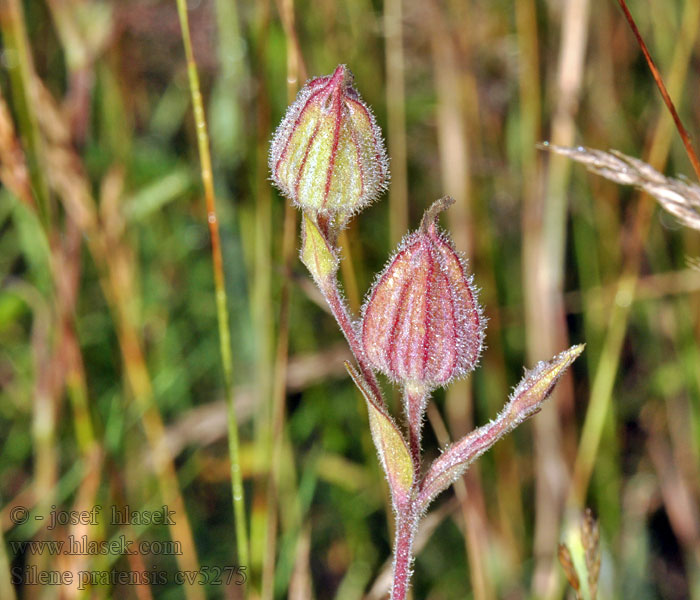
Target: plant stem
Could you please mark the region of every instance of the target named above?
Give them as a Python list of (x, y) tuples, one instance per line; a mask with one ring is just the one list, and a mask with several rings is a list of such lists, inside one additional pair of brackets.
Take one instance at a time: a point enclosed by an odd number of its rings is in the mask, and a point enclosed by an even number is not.
[(384, 404), (383, 397), (378, 382), (374, 373), (368, 364), (365, 355), (359, 336), (347, 307), (339, 292), (339, 287), (337, 277), (333, 277), (322, 285), (321, 290), (341, 330), (345, 336), (352, 352), (360, 368), (360, 372), (368, 385), (370, 389), (380, 403)]
[(625, 0), (617, 0), (638, 43), (648, 65), (655, 82), (670, 113), (683, 142), (685, 150), (697, 177), (700, 179), (700, 161), (693, 147), (691, 139), (680, 118), (676, 110), (670, 95), (641, 35), (631, 14), (626, 4)]
[(406, 597), (412, 572), (411, 567), (413, 558), (412, 553), (413, 540), (417, 526), (418, 518), (414, 506), (414, 502), (412, 501), (404, 512), (401, 511), (397, 512), (397, 516), (394, 553), (394, 567), (391, 600), (404, 600)]
[(427, 403), (428, 395), (423, 388), (407, 384), (404, 388), (404, 392), (403, 403), (408, 425), (409, 441), (409, 447), (414, 467), (415, 478), (418, 480), (420, 475), (421, 461), (421, 439), (423, 420)]
[[(394, 571), (391, 600), (405, 600), (411, 575), (412, 547), (418, 519), (412, 494), (408, 505), (397, 510), (394, 552)], [(337, 277), (334, 276), (321, 285), (321, 290), (349, 345), (367, 385), (378, 401), (383, 404), (383, 398), (376, 376), (368, 364), (358, 333), (345, 303), (340, 294)], [(407, 385), (404, 391), (404, 404), (409, 427), (410, 450), (417, 483), (420, 472), (421, 458), (420, 454), (421, 428), (427, 395), (422, 389)], [(418, 491), (418, 484), (414, 482), (414, 490)]]
[(223, 369), (227, 411), (230, 467), (234, 515), (236, 527), (238, 558), (242, 565), (249, 565), (247, 526), (245, 518), (245, 502), (239, 456), (238, 428), (233, 395), (233, 372), (227, 299), (217, 215), (216, 209), (209, 141), (196, 64), (193, 53), (189, 29), (186, 0), (176, 0), (187, 63), (188, 74), (196, 127), (202, 179), (205, 195), (207, 214), (212, 246), (212, 255), (220, 348)]

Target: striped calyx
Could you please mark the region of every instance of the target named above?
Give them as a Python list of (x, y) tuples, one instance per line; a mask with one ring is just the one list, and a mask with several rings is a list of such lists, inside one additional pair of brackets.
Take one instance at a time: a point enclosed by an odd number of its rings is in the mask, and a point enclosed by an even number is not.
[(339, 65), (332, 75), (311, 79), (298, 94), (273, 136), (269, 157), (269, 165), (273, 181), (283, 194), (299, 206), (314, 214), (323, 213), (334, 220), (334, 224), (341, 225), (353, 214), (371, 202), (386, 188), (388, 181), (388, 162), (381, 134), (373, 115), (353, 86), (352, 75), (345, 65)]
[(396, 253), (377, 279), (363, 308), (362, 329), (362, 341), (366, 355), (372, 366), (395, 381), (428, 390), (448, 383), (455, 378), (465, 375), (474, 368), (478, 360), (484, 337), (484, 319), (477, 301), (471, 278), (467, 273), (465, 265), (446, 234), (439, 231), (437, 221), (438, 214), (454, 202), (451, 198), (444, 198), (434, 203), (425, 214), (420, 228), (402, 241)]

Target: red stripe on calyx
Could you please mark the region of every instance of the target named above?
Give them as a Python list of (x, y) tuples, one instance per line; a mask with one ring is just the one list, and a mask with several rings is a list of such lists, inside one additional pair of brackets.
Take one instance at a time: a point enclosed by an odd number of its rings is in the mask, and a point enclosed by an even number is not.
[[(332, 149), (330, 154), (323, 199), (321, 204), (321, 208), (325, 208), (329, 193), (336, 162), (340, 133), (342, 122), (342, 114), (343, 106), (342, 89), (343, 81), (342, 78), (337, 87), (333, 91), (333, 110), (335, 114), (335, 125)], [(338, 76), (338, 73), (341, 67), (337, 68), (333, 78), (334, 82)]]
[[(448, 281), (448, 291), (450, 291), (448, 295), (450, 310), (451, 338), (455, 344), (460, 344), (458, 325), (456, 321), (457, 317), (455, 309), (455, 293), (451, 291)], [(459, 365), (459, 352), (453, 352), (452, 365), (449, 372), (453, 374)], [(446, 274), (446, 278), (450, 276)]]
[(426, 377), (426, 369), (429, 359), (429, 343), (430, 337), (429, 308), (432, 303), (431, 294), (433, 273), (435, 267), (434, 263), (433, 250), (430, 243), (426, 244), (424, 243), (427, 247), (425, 251), (427, 255), (428, 266), (428, 270), (426, 278), (425, 300), (423, 304), (423, 310), (422, 321), (423, 325), (422, 354), (422, 367), (421, 377), (424, 381)]
[(397, 360), (397, 344), (400, 327), (400, 319), (404, 310), (405, 312), (404, 303), (410, 286), (410, 282), (407, 278), (403, 283), (400, 290), (399, 297), (394, 315), (394, 322), (387, 337), (388, 348), (387, 349), (389, 370), (396, 375), (398, 375)]

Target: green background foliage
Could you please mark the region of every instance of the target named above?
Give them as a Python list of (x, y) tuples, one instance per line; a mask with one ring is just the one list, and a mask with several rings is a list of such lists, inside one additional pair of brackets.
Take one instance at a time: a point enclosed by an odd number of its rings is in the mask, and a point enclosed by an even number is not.
[[(354, 219), (343, 237), (342, 277), (350, 306), (356, 315), (365, 292), (401, 237), (435, 199), (448, 193), (458, 201), (443, 220), (469, 261), (489, 323), (481, 365), (469, 378), (433, 395), (424, 441), (426, 456), (497, 414), (523, 370), (577, 342), (588, 346), (542, 412), (495, 448), (430, 509), (415, 565), (414, 598), (559, 598), (568, 593), (556, 557), (557, 544), (590, 506), (599, 519), (602, 549), (601, 598), (700, 598), (700, 273), (690, 260), (700, 254), (700, 235), (680, 226), (648, 197), (606, 181), (534, 147), (540, 140), (624, 151), (671, 175), (693, 175), (689, 162), (619, 7), (612, 1), (353, 0), (198, 0), (189, 3), (190, 28), (208, 121), (226, 280), (250, 545), (249, 598), (381, 598), (378, 578), (389, 568), (391, 507), (369, 432), (366, 407), (342, 365), (350, 353), (283, 229), (295, 217), (267, 180), (269, 137), (305, 77), (331, 73), (338, 63), (347, 63), (387, 139), (393, 177), (390, 192)], [(6, 597), (11, 568), (166, 571), (182, 568), (172, 555), (49, 557), (12, 551), (11, 541), (65, 539), (68, 534), (164, 541), (183, 531), (159, 525), (123, 528), (104, 519), (84, 533), (64, 526), (49, 532), (38, 520), (14, 524), (9, 510), (23, 504), (35, 514), (128, 504), (135, 510), (157, 509), (174, 481), (186, 508), (175, 519), (191, 526), (199, 566), (239, 565), (232, 507), (225, 407), (210, 246), (182, 40), (175, 0), (1, 0), (1, 91), (8, 110), (0, 125), (0, 522), (5, 554), (0, 556), (0, 596)], [(691, 137), (700, 132), (700, 1), (656, 0), (630, 6)], [(187, 586), (169, 585), (96, 585), (82, 592), (88, 598), (197, 597)], [(59, 586), (22, 586), (17, 596), (40, 599), (68, 592)], [(198, 586), (207, 597), (243, 597), (243, 586)], [(175, 470), (158, 472), (155, 441), (166, 440)], [(75, 204), (97, 216), (91, 227), (78, 222)], [(26, 29), (27, 55), (16, 39), (19, 25)]]

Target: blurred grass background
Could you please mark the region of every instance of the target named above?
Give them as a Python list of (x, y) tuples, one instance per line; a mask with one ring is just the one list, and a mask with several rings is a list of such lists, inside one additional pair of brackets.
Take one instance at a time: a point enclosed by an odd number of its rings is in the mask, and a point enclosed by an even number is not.
[[(356, 0), (198, 0), (188, 2), (192, 39), (209, 126), (232, 339), (234, 384), (250, 540), (247, 586), (98, 585), (81, 592), (70, 586), (11, 586), (11, 569), (159, 571), (240, 565), (232, 510), (224, 380), (220, 357), (211, 256), (184, 53), (175, 0), (1, 0), (0, 247), (0, 598), (192, 598), (382, 598), (389, 570), (391, 506), (367, 428), (366, 410), (343, 367), (349, 351), (293, 250), (295, 217), (268, 182), (267, 151), (270, 135), (305, 76), (326, 74), (346, 62), (386, 135), (393, 175), (389, 194), (355, 219), (344, 238), (343, 280), (354, 311), (395, 244), (434, 199), (447, 193), (457, 200), (445, 222), (472, 267), (490, 323), (481, 369), (433, 399), (424, 443), (427, 456), (495, 415), (523, 370), (573, 343), (586, 342), (586, 351), (539, 416), (496, 447), (435, 504), (418, 539), (414, 598), (561, 598), (567, 593), (555, 556), (558, 541), (589, 505), (600, 520), (603, 552), (600, 598), (700, 598), (700, 273), (688, 259), (700, 255), (699, 232), (682, 228), (646, 196), (589, 175), (580, 167), (534, 148), (539, 141), (619, 149), (671, 175), (693, 173), (683, 147), (615, 1)], [(629, 5), (691, 136), (700, 133), (700, 0), (652, 0)], [(11, 508), (22, 504), (35, 514), (128, 504), (134, 510), (157, 509), (164, 503), (177, 510), (174, 526), (69, 525), (49, 531), (42, 522), (12, 523)], [(65, 539), (70, 534), (98, 539), (181, 540), (183, 555), (58, 556), (13, 552), (11, 541)]]

